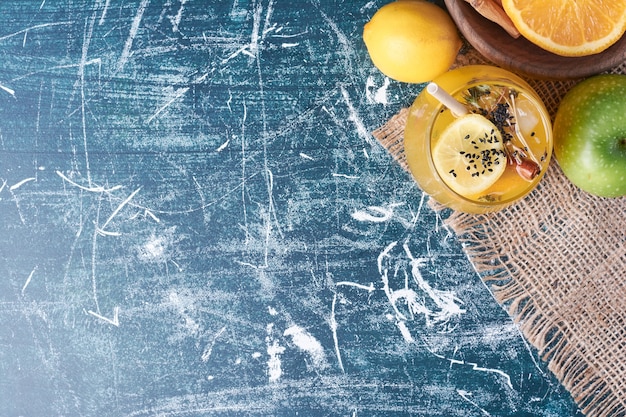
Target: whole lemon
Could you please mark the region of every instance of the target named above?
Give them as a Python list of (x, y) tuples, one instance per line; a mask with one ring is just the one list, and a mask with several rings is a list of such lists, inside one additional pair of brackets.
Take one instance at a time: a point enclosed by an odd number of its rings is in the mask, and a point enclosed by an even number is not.
[(363, 39), (373, 63), (383, 73), (394, 80), (410, 83), (420, 83), (429, 81), (448, 70), (455, 60), (462, 45), (456, 26), (448, 14), (438, 6), (423, 0), (397, 0), (380, 8), (364, 26)]

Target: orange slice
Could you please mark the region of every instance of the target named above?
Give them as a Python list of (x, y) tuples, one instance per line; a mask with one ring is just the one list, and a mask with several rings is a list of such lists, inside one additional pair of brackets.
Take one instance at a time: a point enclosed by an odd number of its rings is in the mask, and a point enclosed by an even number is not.
[(562, 56), (584, 56), (601, 52), (619, 40), (626, 30), (626, 0), (502, 0), (503, 8), (521, 34), (531, 42), (544, 49)]

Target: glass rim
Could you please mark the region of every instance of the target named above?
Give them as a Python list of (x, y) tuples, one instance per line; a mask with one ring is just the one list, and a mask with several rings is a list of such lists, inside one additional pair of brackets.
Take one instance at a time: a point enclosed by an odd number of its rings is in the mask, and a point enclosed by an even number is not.
[[(512, 84), (520, 90), (525, 96), (531, 100), (534, 107), (539, 109), (539, 113), (544, 131), (546, 136), (546, 142), (549, 142), (547, 156), (545, 162), (545, 169), (543, 169), (536, 179), (528, 183), (527, 187), (517, 195), (503, 200), (492, 201), (471, 199), (460, 194), (450, 188), (439, 171), (434, 164), (432, 156), (432, 137), (431, 133), (435, 122), (442, 112), (446, 107), (440, 102), (436, 103), (436, 111), (432, 112), (428, 119), (426, 135), (428, 142), (427, 162), (429, 170), (435, 173), (440, 184), (446, 192), (461, 200), (465, 204), (488, 208), (498, 208), (507, 206), (519, 201), (536, 189), (544, 176), (550, 164), (553, 152), (552, 122), (547, 108), (534, 89), (524, 81), (524, 85), (520, 85), (519, 81), (509, 79), (502, 77), (496, 76), (494, 77), (474, 77), (448, 93), (454, 95), (473, 85), (479, 85), (482, 83), (489, 85)], [(490, 68), (489, 66), (479, 65), (474, 67), (485, 67)], [(425, 89), (419, 94), (427, 94)], [(462, 67), (467, 68), (472, 66)]]

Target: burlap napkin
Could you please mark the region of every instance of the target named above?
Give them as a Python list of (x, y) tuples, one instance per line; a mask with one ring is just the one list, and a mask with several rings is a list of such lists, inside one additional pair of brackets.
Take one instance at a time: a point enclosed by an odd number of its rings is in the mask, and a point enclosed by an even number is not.
[[(626, 198), (606, 199), (596, 197), (579, 190), (569, 182), (553, 159), (549, 170), (537, 189), (521, 202), (500, 212), (480, 215), (453, 212), (445, 219), (464, 244), (465, 252), (498, 301), (504, 305), (530, 343), (537, 348), (550, 369), (568, 390), (587, 416), (626, 416)], [(403, 108), (383, 126), (372, 133), (403, 167), (407, 168), (403, 145), (403, 132), (408, 110)], [(526, 79), (542, 98), (553, 117), (563, 95), (580, 80), (554, 81)], [(471, 47), (460, 54), (455, 66), (487, 62)], [(609, 72), (625, 74), (625, 63)], [(434, 209), (442, 209), (433, 203)]]

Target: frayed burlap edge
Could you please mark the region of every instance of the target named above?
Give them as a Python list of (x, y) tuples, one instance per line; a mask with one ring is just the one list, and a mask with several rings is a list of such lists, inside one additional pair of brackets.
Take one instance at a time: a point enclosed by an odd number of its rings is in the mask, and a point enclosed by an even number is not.
[[(626, 414), (626, 198), (604, 199), (590, 195), (576, 188), (564, 176), (554, 159), (540, 186), (524, 200), (500, 212), (480, 215), (452, 212), (445, 221), (457, 234), (468, 257), (497, 300), (505, 307), (526, 338), (537, 350), (550, 369), (566, 388), (584, 413), (591, 417), (610, 417)], [(372, 133), (401, 166), (408, 171), (403, 144), (403, 135), (408, 109), (403, 109)], [(554, 116), (564, 94), (580, 80), (552, 81), (526, 79), (543, 99), (550, 113)], [(459, 56), (455, 66), (485, 63), (481, 56), (470, 47)], [(608, 72), (625, 74), (626, 63)], [(443, 208), (430, 200), (435, 211)]]
[(606, 417), (626, 414), (626, 261), (625, 217), (626, 199), (609, 200), (591, 196), (577, 189), (566, 180), (557, 164), (553, 163), (540, 188), (521, 202), (498, 213), (475, 215), (453, 212), (445, 221), (457, 233), (466, 253), (483, 280), (487, 283), (497, 301), (504, 305), (527, 339), (537, 350), (550, 369), (568, 390), (583, 412), (589, 416)]

